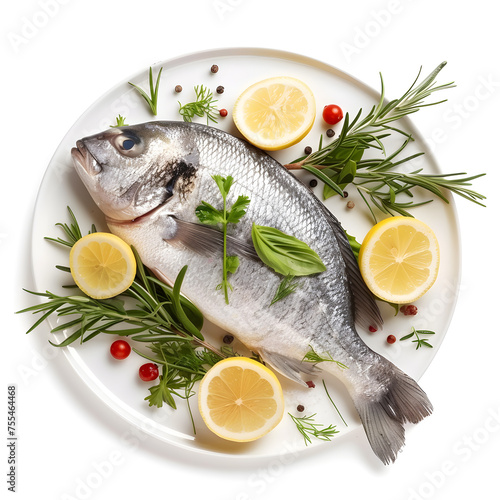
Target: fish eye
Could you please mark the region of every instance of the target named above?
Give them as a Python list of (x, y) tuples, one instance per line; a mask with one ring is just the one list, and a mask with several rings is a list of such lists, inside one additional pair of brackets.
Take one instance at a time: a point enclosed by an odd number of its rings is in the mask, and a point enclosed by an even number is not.
[(129, 139), (125, 139), (122, 144), (122, 148), (125, 150), (129, 150), (133, 148), (135, 144), (133, 140)]
[(144, 145), (140, 138), (136, 134), (131, 131), (127, 131), (113, 138), (112, 142), (114, 146), (120, 154), (124, 156), (133, 158), (139, 156), (144, 150)]

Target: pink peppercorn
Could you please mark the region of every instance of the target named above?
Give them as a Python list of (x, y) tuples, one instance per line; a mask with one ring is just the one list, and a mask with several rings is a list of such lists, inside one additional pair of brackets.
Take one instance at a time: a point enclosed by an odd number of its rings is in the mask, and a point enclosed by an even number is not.
[(228, 112), (226, 109), (220, 109), (219, 113), (221, 117), (223, 117), (227, 116)]
[(396, 337), (393, 335), (389, 335), (387, 338), (387, 343), (392, 344), (396, 342)]
[(369, 327), (369, 331), (373, 333), (376, 332), (377, 332), (378, 328), (377, 330), (377, 327), (373, 326), (370, 325)]
[(313, 381), (307, 381), (306, 383), (309, 388), (315, 388), (315, 385)]
[(405, 305), (401, 307), (400, 310), (405, 316), (413, 316), (417, 314), (418, 310), (417, 306), (413, 305)]

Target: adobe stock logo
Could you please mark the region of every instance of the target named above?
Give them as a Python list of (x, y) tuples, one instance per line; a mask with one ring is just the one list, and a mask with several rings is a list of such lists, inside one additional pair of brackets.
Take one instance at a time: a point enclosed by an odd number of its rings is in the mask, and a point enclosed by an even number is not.
[(362, 25), (358, 25), (354, 30), (354, 35), (351, 43), (344, 41), (340, 44), (340, 48), (346, 60), (350, 63), (353, 57), (359, 54), (372, 43), (373, 39), (379, 36), (392, 22), (394, 18), (404, 11), (404, 6), (400, 0), (389, 0), (385, 8), (377, 10), (371, 10), (370, 15), (371, 18)]
[(39, 34), (42, 29), (46, 27), (49, 23), (59, 12), (60, 6), (68, 4), (70, 0), (39, 0), (38, 3), (39, 9), (29, 16), (24, 16), (20, 18), (21, 24), (18, 32), (12, 32), (8, 33), (7, 37), (14, 52), (17, 53), (33, 39)]

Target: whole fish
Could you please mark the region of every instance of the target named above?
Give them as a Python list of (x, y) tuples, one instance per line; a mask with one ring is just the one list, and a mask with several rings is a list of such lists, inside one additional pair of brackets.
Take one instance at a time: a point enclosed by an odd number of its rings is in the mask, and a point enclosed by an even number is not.
[[(369, 348), (358, 335), (354, 324), (380, 326), (382, 321), (378, 308), (360, 275), (357, 263), (340, 223), (306, 187), (268, 154), (221, 130), (193, 123), (158, 121), (107, 130), (99, 134), (79, 140), (71, 152), (77, 172), (97, 205), (105, 213), (109, 230), (136, 248), (145, 265), (167, 283), (172, 283), (183, 266), (189, 266), (181, 290), (200, 310), (208, 320), (233, 334), (267, 363), (285, 376), (302, 384), (317, 367), (335, 375), (346, 385), (375, 454), (386, 464), (394, 460), (404, 444), (404, 422), (416, 423), (432, 412), (432, 405), (418, 384), (389, 361)], [(252, 222), (278, 229), (308, 244), (319, 255), (327, 270), (313, 276), (301, 277), (297, 291), (269, 307), (282, 277), (256, 258), (251, 238)], [(228, 254), (239, 255), (240, 267), (229, 279), (233, 289), (227, 305), (222, 292), (216, 289), (222, 278), (222, 238), (219, 229), (200, 224), (195, 212), (202, 200), (220, 208), (222, 199), (212, 175), (231, 176), (235, 179), (227, 200), (229, 208), (239, 195), (247, 195), (251, 200), (246, 214), (237, 225), (228, 225)], [(322, 362), (315, 366), (302, 360), (311, 348), (318, 354), (328, 354), (347, 369), (331, 362)]]

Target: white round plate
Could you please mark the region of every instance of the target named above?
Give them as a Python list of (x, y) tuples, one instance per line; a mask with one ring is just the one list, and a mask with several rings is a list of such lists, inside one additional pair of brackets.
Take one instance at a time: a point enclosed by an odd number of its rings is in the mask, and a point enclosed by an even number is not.
[[(78, 139), (108, 128), (119, 114), (130, 124), (159, 119), (180, 120), (178, 101), (186, 103), (194, 100), (194, 86), (203, 84), (211, 89), (218, 100), (217, 107), (228, 109), (228, 117), (220, 118), (216, 126), (238, 136), (231, 118), (232, 106), (239, 94), (251, 84), (265, 78), (281, 75), (298, 77), (312, 89), (317, 101), (317, 118), (312, 130), (304, 140), (290, 149), (273, 154), (280, 162), (287, 163), (301, 156), (305, 146), (317, 147), (320, 136), (328, 128), (320, 116), (325, 104), (336, 103), (353, 117), (361, 107), (365, 113), (379, 100), (379, 94), (354, 78), (326, 64), (303, 56), (274, 50), (243, 48), (212, 50), (181, 57), (153, 65), (154, 77), (163, 66), (158, 103), (158, 116), (154, 117), (145, 102), (127, 82), (123, 82), (108, 92), (84, 113), (63, 139), (48, 167), (39, 191), (33, 223), (33, 269), (37, 292), (49, 290), (55, 293), (68, 294), (61, 286), (72, 282), (70, 276), (55, 269), (55, 265), (68, 265), (68, 249), (44, 240), (45, 236), (64, 236), (54, 224), (69, 221), (66, 207), (70, 206), (85, 232), (94, 222), (99, 230), (106, 230), (104, 219), (73, 169), (70, 151)], [(165, 405), (161, 409), (149, 407), (144, 399), (151, 383), (143, 383), (136, 373), (144, 359), (134, 354), (123, 361), (115, 361), (109, 354), (109, 347), (115, 336), (100, 335), (84, 345), (76, 343), (64, 350), (73, 368), (97, 396), (119, 415), (143, 431), (169, 443), (195, 451), (241, 457), (278, 455), (285, 450), (304, 450), (307, 446), (287, 414), (275, 430), (257, 442), (239, 444), (225, 441), (207, 431), (198, 414), (196, 396), (190, 400), (196, 428), (194, 434), (186, 403), (179, 399), (177, 411)], [(370, 347), (388, 358), (413, 377), (420, 378), (436, 353), (444, 337), (454, 310), (460, 278), (460, 250), (458, 223), (454, 205), (437, 200), (414, 210), (413, 214), (431, 226), (440, 242), (442, 256), (439, 277), (432, 289), (417, 303), (420, 312), (415, 317), (395, 316), (392, 307), (380, 304), (385, 321), (384, 329), (375, 333), (359, 330), (360, 335)], [(329, 443), (313, 439), (309, 447), (321, 444), (330, 446), (357, 427), (360, 423), (346, 390), (334, 379), (326, 379), (329, 394), (348, 425), (344, 423), (328, 398), (320, 378), (316, 378), (316, 387), (308, 390), (281, 378), (288, 412), (301, 416), (315, 414), (315, 421), (324, 425), (336, 425), (339, 432)], [(346, 209), (346, 200), (339, 197), (330, 198), (326, 203), (348, 232), (361, 241), (373, 223), (366, 207), (353, 191), (347, 199), (355, 201), (355, 209)], [(407, 149), (406, 154), (425, 150), (425, 156), (403, 168), (421, 168), (430, 173), (441, 172), (410, 121), (404, 118), (402, 126), (417, 139)], [(410, 340), (388, 345), (385, 338), (391, 333), (399, 338), (410, 332), (412, 326), (436, 331), (431, 341), (434, 347), (416, 350)], [(127, 80), (147, 89), (149, 67)], [(206, 335), (220, 343), (223, 333), (208, 325)], [(214, 92), (218, 85), (224, 86), (225, 92), (219, 95)], [(301, 171), (300, 176), (306, 183), (312, 177)], [(212, 63), (220, 66), (217, 73), (210, 73)], [(295, 408), (300, 404), (306, 408), (300, 415)], [(65, 335), (51, 335), (52, 339), (60, 341)], [(182, 85), (183, 91), (177, 95), (175, 85)], [(401, 138), (388, 146), (396, 148), (401, 142)], [(321, 199), (321, 187), (317, 186), (314, 191)], [(53, 328), (57, 323), (54, 317), (48, 321)], [(408, 75), (409, 86), (415, 75)], [(341, 123), (333, 128), (340, 131)], [(207, 119), (196, 118), (205, 124)]]

